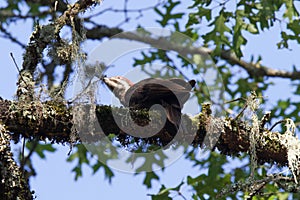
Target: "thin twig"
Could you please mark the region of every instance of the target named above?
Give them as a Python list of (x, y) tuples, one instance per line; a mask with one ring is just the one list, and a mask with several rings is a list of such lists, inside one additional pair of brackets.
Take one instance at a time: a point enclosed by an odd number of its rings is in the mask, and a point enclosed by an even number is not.
[(105, 13), (105, 12), (120, 13), (120, 12), (125, 13), (123, 12), (132, 13), (140, 13), (144, 11), (151, 10), (153, 10), (153, 8), (157, 7), (161, 5), (162, 5), (163, 2), (161, 1), (157, 1), (159, 2), (155, 4), (155, 5), (142, 8), (132, 9), (115, 9), (111, 7), (109, 8), (104, 9), (97, 13), (89, 16), (86, 18), (84, 19), (89, 19), (95, 17), (96, 17)]
[(10, 55), (14, 63), (20, 77), (26, 86), (29, 88), (29, 86), (25, 80), (24, 80), (22, 75), (21, 72), (21, 71), (18, 65), (17, 64), (12, 52), (11, 51)]
[(285, 120), (281, 120), (277, 122), (269, 129), (269, 131), (273, 131), (271, 130), (277, 125), (281, 123), (285, 122)]
[(3, 37), (4, 38), (8, 38), (8, 39), (22, 47), (24, 50), (26, 47), (26, 45), (22, 43), (14, 37), (13, 38), (12, 34), (7, 31), (0, 25), (0, 30), (3, 34), (2, 38)]
[[(24, 136), (23, 140), (22, 149), (21, 155), (21, 159), (20, 159), (22, 164), (23, 163), (24, 163), (25, 157), (24, 153), (25, 155), (25, 146), (26, 140)], [(23, 165), (21, 164), (20, 170), (23, 171), (24, 171), (23, 168), (24, 168), (24, 164)]]
[(242, 114), (246, 109), (248, 107), (247, 103), (246, 105), (244, 105), (243, 109), (241, 111), (235, 118), (236, 121)]
[(17, 64), (12, 52), (11, 51), (10, 55), (12, 59), (19, 74), (19, 76), (21, 72), (19, 66)]
[(246, 99), (242, 97), (240, 98), (235, 99), (228, 101), (227, 101), (223, 104), (226, 104), (231, 103), (236, 101), (243, 100), (245, 101)]
[(37, 140), (36, 138), (35, 140), (31, 142), (33, 142), (32, 149), (31, 147), (30, 151), (26, 157), (23, 157), (25, 158), (21, 161), (20, 168), (23, 169), (24, 169), (24, 167), (27, 162), (35, 151), (36, 148), (39, 142), (38, 138)]

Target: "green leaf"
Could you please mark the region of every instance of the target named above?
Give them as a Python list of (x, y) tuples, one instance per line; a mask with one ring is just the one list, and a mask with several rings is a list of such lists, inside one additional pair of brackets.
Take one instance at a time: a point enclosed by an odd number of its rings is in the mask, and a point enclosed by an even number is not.
[(106, 180), (107, 178), (110, 184), (111, 183), (113, 176), (114, 178), (114, 173), (113, 172), (107, 165), (103, 165), (105, 176)]
[(155, 173), (153, 171), (151, 172), (147, 172), (143, 182), (144, 186), (145, 184), (147, 188), (151, 188), (152, 186), (151, 181), (154, 180), (159, 180), (159, 176)]
[(41, 13), (39, 9), (40, 7), (40, 5), (36, 3), (28, 3), (28, 5), (30, 8), (30, 10), (28, 12), (29, 15), (33, 15), (34, 16), (39, 14), (40, 13)]
[(46, 157), (45, 154), (46, 151), (50, 152), (54, 152), (56, 151), (56, 147), (55, 149), (52, 144), (41, 144), (36, 141), (31, 141), (26, 143), (26, 148), (30, 150), (34, 148), (34, 152), (37, 153), (38, 156), (43, 159)]
[[(73, 149), (73, 151), (71, 155), (67, 158), (67, 162), (77, 161), (77, 162), (76, 166), (71, 170), (74, 172), (75, 172), (75, 180), (82, 176), (82, 164), (84, 164), (84, 163), (88, 165), (90, 164), (90, 162), (88, 158), (88, 152), (86, 148), (85, 148), (83, 144), (77, 144)], [(96, 166), (95, 169), (97, 168)]]
[(79, 166), (75, 166), (72, 170), (74, 173), (75, 171), (75, 178), (73, 179), (78, 180), (79, 177), (82, 177), (82, 170), (81, 165), (77, 165)]
[(265, 27), (266, 28), (268, 29), (269, 27), (268, 19), (267, 21), (266, 18), (264, 15), (260, 15), (259, 21), (260, 23), (260, 27), (263, 31)]
[[(126, 161), (126, 162), (134, 164), (134, 162), (141, 158), (145, 161), (144, 162), (140, 167), (136, 169), (136, 172), (141, 172), (146, 171), (153, 170), (153, 165), (155, 165), (159, 166), (163, 168), (164, 166), (165, 161), (167, 158), (167, 157), (163, 151), (157, 151), (155, 154), (147, 155), (146, 159), (144, 154), (138, 154), (133, 157), (135, 158), (129, 157)], [(158, 148), (156, 147), (155, 147), (153, 148)], [(141, 149), (140, 151), (142, 151)]]
[(279, 106), (282, 110), (286, 110), (290, 105), (291, 104), (290, 99), (289, 99), (285, 101), (281, 100), (278, 101), (278, 108)]
[(214, 28), (213, 30), (206, 34), (202, 37), (204, 40), (205, 44), (209, 44), (208, 43), (213, 41), (216, 46), (216, 47), (213, 54), (218, 55), (220, 54), (222, 49), (223, 49), (223, 45), (231, 46), (227, 36), (225, 34), (226, 32), (230, 33), (231, 29), (226, 25), (227, 19), (232, 13), (225, 12), (222, 10), (219, 14), (219, 15), (215, 17), (215, 21), (210, 24), (209, 26), (213, 26)]
[(178, 25), (177, 19), (181, 19), (184, 14), (185, 13), (179, 12), (181, 13), (172, 13), (175, 7), (181, 3), (180, 1), (174, 1), (173, 3), (173, 0), (168, 0), (166, 4), (163, 7), (164, 11), (157, 9), (159, 8), (154, 8), (154, 11), (163, 19), (159, 20), (156, 20), (156, 22), (157, 22), (163, 27), (168, 26), (166, 25), (170, 24), (170, 21), (174, 21), (175, 19), (174, 25), (175, 27), (177, 23)]
[(198, 185), (198, 183), (202, 181), (204, 177), (202, 176), (204, 175), (200, 175), (200, 176), (193, 178), (190, 176), (187, 177), (187, 182), (189, 185), (193, 185), (194, 186)]
[(187, 24), (186, 23), (186, 28), (191, 27), (189, 26), (200, 24), (202, 21), (202, 19), (206, 19), (208, 22), (211, 21), (212, 17), (212, 11), (211, 9), (207, 9), (200, 5), (200, 6), (197, 7), (198, 11), (195, 13), (191, 13), (189, 14), (189, 18)]
[(294, 1), (292, 1), (288, 0), (284, 2), (286, 7), (286, 9), (283, 16), (286, 18), (287, 18), (291, 21), (292, 21), (294, 17), (298, 17), (299, 15), (299, 13), (296, 8), (294, 4)]
[(282, 31), (281, 34), (282, 41), (281, 41), (278, 43), (277, 44), (278, 49), (287, 48), (289, 47), (288, 42), (289, 39), (291, 38), (286, 32)]
[(294, 36), (299, 36), (300, 34), (300, 20), (298, 19), (296, 20), (295, 20), (288, 24), (287, 27), (289, 29), (296, 35)]
[(257, 25), (251, 24), (243, 23), (244, 27), (244, 29), (253, 34), (258, 34), (259, 32), (256, 26)]
[(241, 32), (243, 27), (243, 23), (241, 19), (239, 18), (237, 19), (236, 20), (236, 24), (234, 28), (233, 41), (233, 49), (235, 53), (239, 58), (243, 56), (241, 49), (241, 46), (246, 44), (247, 42), (247, 40), (242, 36), (242, 32)]

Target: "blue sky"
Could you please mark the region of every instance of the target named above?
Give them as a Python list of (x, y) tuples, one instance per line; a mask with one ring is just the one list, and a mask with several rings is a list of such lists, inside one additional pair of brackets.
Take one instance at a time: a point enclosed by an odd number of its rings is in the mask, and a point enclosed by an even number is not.
[[(142, 184), (144, 175), (133, 176), (133, 174), (114, 171), (115, 175), (110, 185), (104, 178), (103, 170), (94, 175), (88, 167), (84, 166), (84, 176), (76, 181), (74, 181), (74, 175), (71, 171), (74, 164), (66, 162), (69, 146), (54, 145), (59, 149), (54, 153), (48, 153), (45, 160), (41, 160), (36, 156), (33, 157), (33, 163), (37, 171), (37, 176), (31, 179), (31, 188), (36, 191), (37, 198), (42, 200), (63, 199), (126, 199), (150, 199), (146, 194), (157, 192), (160, 184), (164, 184), (168, 187), (173, 187), (178, 185), (187, 175), (194, 176), (199, 175), (200, 171), (196, 168), (192, 168), (192, 164), (186, 161), (182, 158), (165, 169), (165, 172), (157, 172), (160, 176), (160, 182), (154, 181), (154, 188), (149, 191)], [(252, 36), (248, 38), (248, 44), (244, 49), (245, 59), (249, 60), (251, 55), (262, 56), (264, 65), (279, 69), (292, 70), (292, 65), (300, 66), (299, 60), (300, 50), (299, 45), (291, 44), (291, 50), (277, 50), (276, 43), (280, 41), (279, 34), (280, 27), (276, 26), (272, 31), (267, 31), (257, 36)], [(9, 55), (11, 51), (20, 67), (21, 67), (23, 50), (16, 45), (7, 40), (0, 38), (0, 59), (2, 63), (0, 77), (2, 84), (0, 84), (0, 96), (5, 99), (13, 99), (16, 89), (17, 71)], [(291, 87), (288, 80), (276, 79), (270, 79), (276, 84), (270, 88), (267, 95), (273, 105), (277, 99), (284, 99), (291, 96)], [(14, 35), (27, 44), (32, 29), (28, 23), (11, 24), (11, 29)], [(89, 52), (98, 46), (101, 42), (95, 41), (86, 43), (84, 48)], [(157, 24), (151, 20), (151, 16), (142, 20), (143, 26), (157, 26)], [(117, 4), (117, 1), (103, 1), (102, 10), (110, 4)], [(108, 71), (108, 74), (117, 75), (119, 69)], [(136, 24), (132, 24), (125, 28), (132, 29)], [(104, 20), (111, 20), (113, 24), (115, 19), (109, 17)], [(183, 192), (187, 192), (189, 188), (185, 188)]]

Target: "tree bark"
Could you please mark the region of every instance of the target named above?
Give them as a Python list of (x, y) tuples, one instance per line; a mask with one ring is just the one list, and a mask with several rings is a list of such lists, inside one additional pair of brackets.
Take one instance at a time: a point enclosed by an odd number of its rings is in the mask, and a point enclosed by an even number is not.
[[(0, 120), (10, 133), (13, 140), (17, 141), (21, 138), (37, 138), (42, 141), (49, 140), (56, 143), (64, 143), (74, 141), (70, 139), (72, 134), (76, 135), (75, 140), (79, 142), (95, 142), (100, 140), (107, 135), (112, 134), (116, 135), (115, 139), (120, 141), (123, 146), (130, 144), (126, 137), (130, 137), (130, 133), (125, 132), (123, 127), (118, 126), (112, 113), (114, 109), (118, 109), (118, 115), (123, 119), (121, 123), (126, 124), (128, 109), (122, 108), (113, 108), (109, 106), (96, 106), (95, 114), (97, 117), (97, 123), (101, 124), (102, 130), (89, 133), (80, 134), (73, 128), (73, 120), (72, 107), (68, 108), (64, 103), (50, 102), (36, 103), (34, 102), (26, 104), (7, 100), (0, 100)], [(184, 124), (196, 127), (196, 135), (185, 131), (181, 139), (185, 140), (192, 137), (191, 144), (195, 147), (204, 147), (219, 150), (221, 154), (228, 155), (238, 155), (242, 152), (249, 152), (250, 148), (250, 135), (253, 134), (253, 127), (248, 122), (233, 118), (217, 118), (210, 115), (210, 105), (203, 105), (203, 111), (193, 118), (183, 115), (182, 119)], [(287, 137), (285, 133), (273, 132), (263, 127), (260, 127), (255, 145), (258, 163), (262, 163), (266, 162), (279, 164), (283, 166), (289, 165), (287, 143), (295, 144), (294, 148), (299, 148), (299, 141), (295, 136)], [(168, 143), (173, 138), (166, 132), (166, 128), (162, 130), (152, 138), (136, 138), (134, 139), (144, 140), (148, 143), (159, 145)], [(143, 111), (136, 111), (136, 120), (141, 124), (145, 124), (149, 122), (149, 113), (142, 110)], [(88, 119), (89, 112), (82, 113), (80, 120)], [(296, 156), (300, 157), (300, 152), (296, 151)], [(130, 130), (128, 127), (125, 129)]]

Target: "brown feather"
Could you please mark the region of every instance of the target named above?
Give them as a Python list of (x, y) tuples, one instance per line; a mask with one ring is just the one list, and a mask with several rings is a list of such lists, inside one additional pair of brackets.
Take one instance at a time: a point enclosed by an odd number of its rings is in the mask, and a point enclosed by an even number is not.
[(195, 84), (194, 80), (187, 82), (181, 79), (176, 78), (167, 80), (155, 78), (150, 78), (141, 81), (135, 84), (128, 89), (125, 95), (125, 101), (129, 103), (129, 107), (136, 108), (144, 108), (148, 109), (155, 104), (161, 104), (165, 109), (168, 121), (175, 126), (176, 133), (179, 127), (181, 119), (181, 110), (184, 104), (188, 99), (190, 95), (190, 91)]

